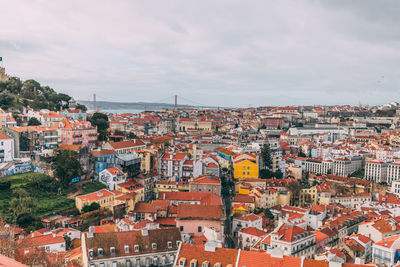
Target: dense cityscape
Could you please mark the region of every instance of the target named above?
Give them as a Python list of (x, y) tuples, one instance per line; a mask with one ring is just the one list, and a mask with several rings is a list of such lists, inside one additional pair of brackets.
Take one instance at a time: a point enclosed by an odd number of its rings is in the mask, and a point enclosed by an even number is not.
[(268, 106), (253, 108), (208, 109), (200, 108), (176, 108), (121, 114), (95, 110), (91, 111), (68, 95), (62, 94), (33, 80), (22, 81), (6, 74), (5, 68), (1, 68), (1, 91), (0, 176), (0, 215), (1, 219), (0, 260), (6, 266), (87, 266), (94, 267), (137, 266), (222, 267), (245, 266), (394, 266), (400, 258), (400, 104), (395, 102), (377, 106), (358, 105), (310, 106)]

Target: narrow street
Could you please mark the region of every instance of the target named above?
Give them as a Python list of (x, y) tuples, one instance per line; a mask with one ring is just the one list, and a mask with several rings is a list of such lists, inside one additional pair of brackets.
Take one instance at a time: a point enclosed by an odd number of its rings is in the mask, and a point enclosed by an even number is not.
[(232, 202), (231, 200), (233, 196), (233, 187), (232, 189), (230, 185), (229, 188), (229, 194), (225, 194), (223, 197), (223, 200), (225, 207), (226, 214), (224, 215), (226, 216), (225, 223), (224, 231), (225, 241), (225, 247), (230, 248), (235, 248), (235, 243), (232, 237), (232, 225), (231, 214)]

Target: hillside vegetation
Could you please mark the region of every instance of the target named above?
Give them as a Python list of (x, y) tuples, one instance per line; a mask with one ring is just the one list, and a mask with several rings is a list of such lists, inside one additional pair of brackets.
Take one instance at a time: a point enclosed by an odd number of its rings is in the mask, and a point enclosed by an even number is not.
[[(47, 109), (55, 111), (66, 108), (68, 108), (68, 102), (71, 98), (68, 94), (58, 93), (53, 89), (48, 86), (43, 86), (38, 82), (34, 80), (21, 81), (18, 77), (12, 77), (5, 82), (0, 82), (0, 107), (5, 110), (22, 108), (23, 106), (35, 109)], [(79, 104), (78, 108), (87, 110), (85, 106)]]

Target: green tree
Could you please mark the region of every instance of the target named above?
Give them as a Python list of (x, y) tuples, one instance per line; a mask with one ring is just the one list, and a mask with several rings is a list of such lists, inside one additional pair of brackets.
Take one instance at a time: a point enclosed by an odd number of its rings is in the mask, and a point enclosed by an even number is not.
[(28, 182), (28, 186), (33, 189), (39, 191), (43, 191), (57, 193), (61, 183), (54, 178), (44, 174), (42, 175), (34, 175), (27, 177)]
[(68, 186), (71, 181), (71, 179), (77, 177), (81, 175), (81, 165), (79, 161), (79, 156), (77, 152), (70, 150), (64, 150), (56, 156), (54, 162), (56, 166), (56, 171), (57, 175), (60, 180), (61, 184), (65, 187)]
[(100, 205), (98, 203), (94, 202), (92, 203), (90, 204), (92, 205), (85, 206), (82, 208), (82, 212), (84, 213), (100, 209)]
[(98, 138), (99, 141), (106, 141), (109, 135), (109, 132), (107, 131), (109, 127), (109, 124), (108, 117), (106, 114), (95, 112), (89, 119), (93, 126), (97, 127), (98, 133), (99, 133)]
[(33, 225), (35, 223), (35, 219), (31, 214), (27, 213), (23, 213), (18, 216), (16, 221), (19, 227), (26, 228)]
[(72, 241), (70, 237), (66, 235), (64, 237), (66, 250), (70, 250), (72, 246)]
[(283, 178), (283, 174), (281, 170), (279, 168), (274, 174), (275, 177), (279, 179)]
[(41, 123), (37, 118), (33, 117), (31, 118), (30, 118), (28, 122), (28, 126), (40, 126), (41, 124)]
[(301, 190), (301, 187), (297, 181), (293, 181), (288, 184), (287, 188), (291, 194), (291, 205), (293, 205), (298, 202), (297, 201), (299, 197), (299, 194)]
[(298, 150), (298, 156), (301, 157), (307, 157), (305, 153), (303, 151), (302, 147), (300, 146)]
[(19, 188), (14, 191), (14, 197), (11, 199), (10, 204), (10, 209), (14, 214), (16, 218), (20, 215), (26, 213), (30, 213), (32, 212), (32, 208), (36, 205), (36, 201), (32, 198), (26, 190), (22, 188)]
[(15, 101), (15, 97), (6, 92), (2, 92), (0, 95), (0, 108), (4, 109), (6, 110), (14, 105)]
[(262, 148), (261, 151), (264, 167), (264, 168), (269, 169), (273, 168), (272, 167), (272, 160), (271, 156), (270, 145), (267, 143), (265, 143)]

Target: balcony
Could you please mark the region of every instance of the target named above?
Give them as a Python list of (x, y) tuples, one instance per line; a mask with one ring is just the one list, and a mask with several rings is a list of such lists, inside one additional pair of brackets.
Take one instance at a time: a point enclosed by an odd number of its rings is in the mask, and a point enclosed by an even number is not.
[(308, 245), (303, 246), (303, 245), (297, 250), (292, 251), (292, 255), (296, 254), (306, 249), (316, 245), (316, 243), (314, 242)]
[(82, 134), (80, 133), (74, 133), (73, 136), (74, 138), (81, 137), (82, 137)]

